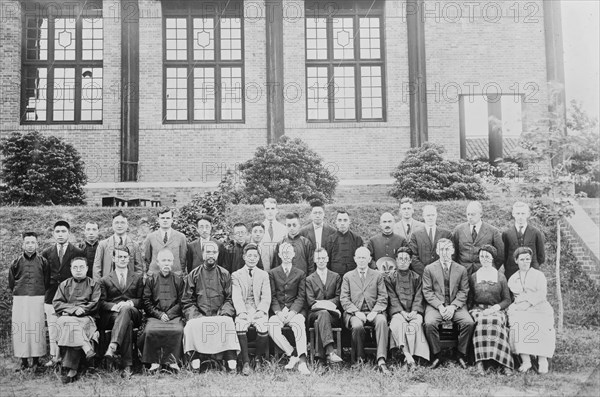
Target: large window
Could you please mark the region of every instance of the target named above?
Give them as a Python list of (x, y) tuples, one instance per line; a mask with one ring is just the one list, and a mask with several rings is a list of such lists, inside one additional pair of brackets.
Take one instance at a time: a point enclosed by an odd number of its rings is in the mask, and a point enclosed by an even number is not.
[(102, 123), (103, 87), (103, 23), (101, 9), (89, 3), (83, 10), (76, 7), (68, 7), (68, 13), (58, 13), (60, 7), (48, 7), (46, 15), (42, 15), (39, 10), (30, 14), (25, 11), (23, 33), (21, 116), (21, 123), (55, 124), (84, 123)]
[(163, 119), (166, 123), (225, 122), (244, 122), (244, 113), (243, 14), (243, 5), (240, 0), (204, 3), (199, 1), (175, 1), (163, 2), (164, 72), (164, 114)]
[(384, 92), (385, 80), (383, 40), (383, 0), (330, 0), (324, 1), (306, 0), (305, 22), (306, 52), (306, 61), (307, 117), (308, 121), (385, 121), (385, 97)]

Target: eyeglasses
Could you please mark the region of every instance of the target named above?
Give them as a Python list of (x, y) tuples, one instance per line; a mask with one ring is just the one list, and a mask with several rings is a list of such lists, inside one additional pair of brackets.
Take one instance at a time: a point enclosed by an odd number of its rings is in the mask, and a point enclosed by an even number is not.
[(121, 255), (117, 256), (117, 259), (122, 260), (129, 259), (129, 255)]

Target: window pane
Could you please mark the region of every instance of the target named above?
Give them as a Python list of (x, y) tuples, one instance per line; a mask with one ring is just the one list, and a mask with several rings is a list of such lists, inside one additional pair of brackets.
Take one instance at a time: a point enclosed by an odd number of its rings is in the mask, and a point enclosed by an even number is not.
[(53, 121), (74, 121), (75, 95), (75, 68), (54, 68), (54, 83), (53, 90), (54, 98)]
[(360, 18), (360, 59), (381, 59), (380, 46), (380, 22), (379, 18)]
[(90, 19), (84, 18), (82, 21), (82, 59), (87, 60), (103, 60), (103, 20), (100, 18)]
[(48, 18), (31, 18), (27, 18), (26, 31), (26, 58), (29, 60), (48, 60)]
[(187, 20), (184, 18), (167, 18), (166, 21), (166, 58), (169, 60), (183, 60), (187, 59)]
[(210, 18), (193, 18), (193, 42), (194, 60), (214, 60), (214, 19)]
[(25, 100), (26, 104), (25, 113), (25, 121), (46, 121), (46, 108), (47, 76), (47, 68), (42, 68), (29, 67), (24, 71), (25, 75)]
[(488, 119), (488, 104), (486, 98), (481, 95), (463, 96), (464, 105), (465, 125), (465, 134), (467, 139), (472, 138), (481, 138), (485, 136), (486, 140), (489, 134)]
[(102, 121), (102, 106), (103, 102), (102, 93), (102, 68), (84, 68), (82, 70), (82, 85), (81, 120), (84, 121)]
[(307, 103), (307, 116), (309, 120), (328, 120), (329, 117), (328, 112), (328, 85), (327, 67), (309, 67), (307, 70), (307, 90), (308, 94)]
[(361, 115), (362, 119), (379, 119), (383, 118), (382, 87), (381, 67), (377, 66), (371, 66), (367, 67), (361, 67), (361, 92), (362, 96), (361, 101)]
[(55, 48), (55, 60), (75, 60), (76, 54), (76, 19), (57, 18), (55, 21), (55, 28), (54, 32), (55, 36), (54, 44)]
[(307, 59), (315, 59), (313, 60), (327, 59), (327, 47), (326, 24), (326, 19), (320, 18), (310, 18), (306, 20), (306, 31)]
[(166, 106), (167, 120), (187, 120), (187, 68), (167, 68), (166, 87), (167, 94), (166, 95)]
[(333, 18), (333, 53), (334, 59), (354, 59), (354, 43), (353, 22), (353, 18)]
[(194, 120), (215, 120), (215, 85), (214, 68), (194, 68)]
[(221, 60), (241, 60), (241, 18), (222, 18), (220, 22), (221, 26)]
[(355, 94), (354, 67), (334, 67), (334, 118), (337, 120), (352, 119), (356, 119), (355, 104)]
[(238, 121), (242, 120), (242, 89), (241, 68), (235, 67), (230, 68), (221, 68), (221, 120)]
[(522, 120), (522, 99), (521, 95), (503, 95), (501, 98), (502, 126), (502, 133), (503, 137), (509, 137), (516, 138), (520, 137), (523, 129)]

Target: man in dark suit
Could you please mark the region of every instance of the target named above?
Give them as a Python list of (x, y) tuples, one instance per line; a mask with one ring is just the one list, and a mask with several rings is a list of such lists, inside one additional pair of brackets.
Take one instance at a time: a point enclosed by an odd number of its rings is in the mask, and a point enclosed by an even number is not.
[(315, 251), (314, 258), (317, 270), (306, 279), (306, 291), (307, 303), (310, 310), (308, 319), (309, 323), (315, 330), (316, 352), (315, 356), (327, 359), (327, 363), (338, 363), (344, 361), (335, 353), (332, 327), (338, 325), (341, 319), (340, 306), (341, 278), (338, 274), (327, 269), (328, 258), (326, 250), (321, 247)]
[(219, 252), (217, 265), (225, 268), (225, 262), (227, 258), (227, 253), (222, 243), (211, 236), (213, 219), (210, 215), (202, 215), (197, 222), (197, 230), (199, 235), (198, 239), (187, 245), (186, 264), (188, 274), (195, 268), (204, 263), (204, 259), (202, 253), (203, 246), (206, 242), (211, 241), (217, 244)]
[(328, 268), (342, 276), (346, 273), (356, 268), (356, 264), (354, 260), (354, 254), (357, 248), (363, 246), (363, 239), (357, 234), (350, 230), (350, 226), (351, 222), (349, 214), (346, 210), (341, 209), (337, 211), (336, 222), (336, 233), (330, 236), (328, 241), (326, 247), (330, 262)]
[(88, 270), (87, 277), (93, 278), (93, 267), (95, 256), (99, 243), (98, 239), (99, 231), (99, 226), (97, 222), (91, 221), (86, 223), (85, 227), (84, 236), (84, 241), (79, 244), (79, 248), (83, 251), (86, 259)]
[(441, 350), (439, 340), (439, 324), (443, 321), (451, 321), (459, 325), (459, 339), (458, 343), (459, 363), (463, 368), (467, 368), (466, 360), (467, 348), (472, 336), (475, 324), (467, 310), (466, 304), (469, 290), (468, 274), (466, 269), (451, 259), (454, 252), (453, 243), (448, 239), (439, 239), (436, 250), (440, 259), (426, 267), (423, 274), (423, 295), (427, 303), (425, 314), (425, 333), (429, 343), (433, 360), (430, 368), (437, 368), (441, 362), (439, 356)]
[(402, 246), (407, 245), (407, 241), (405, 238), (398, 235), (393, 232), (394, 222), (394, 218), (392, 214), (387, 212), (380, 215), (380, 225), (381, 233), (378, 234), (370, 238), (367, 244), (367, 247), (371, 254), (372, 258), (371, 268), (375, 268), (375, 265), (380, 258), (385, 257), (394, 258), (396, 250)]
[(56, 243), (42, 252), (42, 257), (46, 259), (50, 270), (50, 282), (48, 287), (45, 292), (44, 307), (49, 334), (50, 350), (51, 359), (46, 364), (47, 367), (53, 366), (60, 361), (60, 354), (58, 344), (58, 336), (57, 318), (53, 304), (53, 299), (60, 284), (61, 283), (71, 277), (71, 260), (77, 257), (83, 257), (85, 253), (74, 245), (68, 242), (70, 234), (70, 226), (68, 222), (61, 220), (55, 223), (53, 229), (53, 236)]
[(311, 242), (307, 238), (300, 235), (300, 223), (298, 213), (293, 212), (286, 215), (285, 225), (288, 232), (282, 240), (277, 244), (271, 265), (271, 270), (282, 263), (281, 257), (279, 256), (280, 246), (284, 243), (290, 243), (294, 248), (295, 255), (292, 261), (293, 266), (304, 272), (305, 276), (314, 272), (314, 265), (313, 260), (314, 248)]
[[(269, 274), (272, 297), (271, 302), (271, 310), (273, 314), (269, 320), (269, 335), (280, 349), (288, 356), (289, 360), (284, 369), (291, 370), (298, 364), (298, 371), (304, 375), (311, 374), (306, 364), (307, 342), (305, 318), (306, 310), (305, 306), (306, 298), (306, 274), (296, 266), (292, 266), (292, 262), (295, 255), (295, 250), (293, 245), (287, 242), (283, 242), (279, 246), (278, 254), (281, 260), (281, 265), (270, 270)], [(288, 324), (292, 329), (297, 343), (294, 349), (282, 333), (282, 327)]]
[(324, 223), (325, 214), (324, 205), (320, 200), (311, 201), (311, 218), (312, 222), (301, 229), (300, 234), (310, 240), (315, 250), (321, 247), (325, 248), (325, 247), (330, 235), (335, 234), (336, 230), (332, 227)]
[(538, 269), (545, 261), (545, 246), (544, 237), (541, 231), (528, 223), (530, 212), (529, 206), (523, 202), (514, 202), (512, 214), (515, 221), (515, 224), (507, 229), (502, 233), (502, 239), (505, 249), (505, 276), (507, 280), (519, 269), (513, 257), (514, 252), (518, 247), (525, 246), (530, 248), (533, 252), (531, 263), (531, 267)]
[(360, 246), (355, 252), (354, 259), (357, 265), (356, 269), (344, 275), (341, 289), (340, 300), (344, 313), (343, 317), (345, 326), (352, 331), (352, 348), (356, 353), (357, 357), (364, 359), (364, 347), (365, 333), (364, 326), (369, 323), (374, 324), (377, 344), (377, 363), (380, 370), (386, 374), (390, 373), (386, 365), (389, 331), (386, 314), (388, 296), (383, 274), (368, 267), (371, 261), (371, 257), (368, 249)]
[(422, 210), (422, 214), (425, 221), (424, 227), (418, 229), (413, 232), (409, 243), (409, 247), (413, 253), (411, 265), (411, 269), (422, 276), (425, 267), (439, 259), (436, 250), (437, 243), (441, 238), (451, 239), (452, 235), (450, 231), (437, 226), (437, 210), (435, 206), (431, 205), (425, 205)]
[(479, 249), (484, 245), (488, 244), (494, 246), (498, 253), (493, 264), (498, 270), (504, 262), (504, 244), (499, 230), (493, 226), (481, 221), (482, 211), (482, 206), (478, 201), (473, 201), (468, 204), (466, 212), (467, 218), (467, 222), (461, 224), (456, 227), (452, 234), (452, 239), (454, 244), (455, 256), (456, 261), (462, 265), (467, 269), (469, 277), (481, 267), (479, 260)]
[[(128, 267), (130, 255), (129, 249), (125, 246), (116, 246), (114, 252), (113, 258), (116, 268), (110, 273), (102, 278), (100, 282), (101, 289), (100, 324), (101, 335), (103, 339), (101, 343), (103, 349), (108, 342), (109, 344), (104, 356), (110, 361), (115, 360), (118, 351), (121, 357), (121, 363), (124, 369), (122, 376), (128, 379), (131, 375), (132, 356), (132, 339), (133, 329), (141, 324), (142, 315), (140, 311), (142, 304), (142, 299), (144, 286), (142, 274), (130, 271)], [(111, 330), (110, 341), (104, 339), (105, 330)]]

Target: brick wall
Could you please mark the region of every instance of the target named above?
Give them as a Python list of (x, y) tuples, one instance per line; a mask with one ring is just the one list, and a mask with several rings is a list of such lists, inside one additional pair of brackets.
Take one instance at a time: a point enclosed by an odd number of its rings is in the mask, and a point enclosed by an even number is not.
[(596, 283), (600, 284), (600, 261), (587, 246), (569, 223), (562, 222), (562, 230), (565, 236), (568, 240), (571, 246), (573, 254), (578, 260), (582, 268)]

